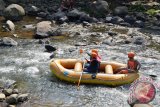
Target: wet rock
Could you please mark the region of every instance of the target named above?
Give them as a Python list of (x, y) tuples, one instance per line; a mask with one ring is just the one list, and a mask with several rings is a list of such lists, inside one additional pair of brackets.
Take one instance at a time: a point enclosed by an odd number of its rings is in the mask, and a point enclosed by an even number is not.
[(41, 10), (39, 8), (33, 5), (29, 4), (30, 5), (27, 5), (25, 9), (27, 14), (33, 16), (37, 16), (37, 13)]
[(103, 0), (99, 0), (92, 2), (92, 4), (90, 5), (90, 9), (92, 9), (89, 11), (92, 11), (94, 16), (99, 18), (100, 17), (106, 17), (107, 13), (108, 15), (109, 10), (109, 6), (107, 2), (108, 1)]
[(145, 27), (145, 23), (143, 21), (139, 20), (137, 21), (135, 21), (134, 26), (136, 27), (140, 27), (141, 28)]
[(0, 94), (0, 101), (3, 101), (5, 98), (5, 94), (1, 93)]
[(114, 14), (119, 16), (123, 16), (127, 14), (128, 14), (128, 8), (125, 6), (118, 6), (120, 7), (116, 7), (114, 11)]
[(36, 36), (34, 37), (38, 38), (42, 38), (49, 37), (51, 35), (52, 29), (51, 24), (53, 24), (49, 21), (41, 21), (43, 22), (39, 22), (37, 25), (36, 30)]
[(9, 5), (6, 9), (5, 7), (4, 14), (5, 19), (12, 20), (13, 21), (17, 21), (22, 20), (23, 16), (25, 15), (25, 11), (22, 6), (21, 6), (17, 4), (13, 4)]
[(122, 17), (116, 16), (111, 19), (111, 23), (115, 24), (119, 24), (125, 21), (121, 18)]
[(6, 102), (9, 104), (16, 104), (17, 102), (17, 100), (18, 94), (14, 94), (10, 95), (10, 96), (6, 98)]
[(7, 22), (1, 27), (3, 27), (5, 31), (15, 31), (15, 26), (13, 22), (9, 20), (7, 20)]
[(50, 59), (54, 58), (55, 57), (55, 53), (53, 53), (50, 55)]
[(7, 37), (5, 37), (1, 39), (0, 42), (0, 46), (17, 46), (18, 44), (16, 41), (11, 38)]
[(18, 96), (18, 102), (23, 102), (27, 100), (28, 100), (28, 94), (22, 94)]
[(131, 24), (134, 24), (136, 20), (133, 16), (126, 15), (124, 18), (124, 21)]
[(4, 89), (3, 92), (6, 96), (10, 96), (12, 94), (13, 90), (11, 89)]
[(0, 16), (3, 15), (3, 10), (4, 10), (6, 5), (4, 1), (2, 0), (0, 0)]
[(147, 41), (146, 40), (144, 37), (138, 36), (139, 37), (134, 37), (133, 39), (133, 43), (139, 45), (146, 44)]
[(45, 49), (49, 52), (51, 52), (56, 51), (56, 47), (54, 47), (50, 45), (45, 45)]
[(115, 45), (115, 43), (112, 38), (109, 38), (105, 40), (101, 43), (104, 44), (111, 46)]

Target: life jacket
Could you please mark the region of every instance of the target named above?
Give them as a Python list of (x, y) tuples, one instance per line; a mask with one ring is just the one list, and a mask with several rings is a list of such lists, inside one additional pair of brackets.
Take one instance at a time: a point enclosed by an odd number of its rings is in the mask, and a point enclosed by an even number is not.
[(128, 60), (128, 68), (133, 70), (137, 70), (137, 68), (138, 64), (136, 60)]

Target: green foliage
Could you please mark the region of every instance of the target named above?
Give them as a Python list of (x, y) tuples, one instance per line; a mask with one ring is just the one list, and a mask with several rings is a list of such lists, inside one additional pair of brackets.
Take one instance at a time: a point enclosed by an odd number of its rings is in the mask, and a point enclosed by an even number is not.
[(150, 9), (146, 11), (147, 14), (153, 16), (158, 13), (160, 12), (160, 10), (152, 9)]

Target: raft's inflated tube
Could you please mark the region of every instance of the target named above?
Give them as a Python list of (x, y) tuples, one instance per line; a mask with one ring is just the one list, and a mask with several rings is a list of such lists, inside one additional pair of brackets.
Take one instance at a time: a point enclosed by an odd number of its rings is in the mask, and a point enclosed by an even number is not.
[(113, 74), (113, 69), (111, 65), (106, 65), (105, 68), (105, 73), (108, 74)]
[(74, 70), (76, 72), (81, 72), (82, 70), (82, 64), (79, 62), (78, 61), (75, 65)]

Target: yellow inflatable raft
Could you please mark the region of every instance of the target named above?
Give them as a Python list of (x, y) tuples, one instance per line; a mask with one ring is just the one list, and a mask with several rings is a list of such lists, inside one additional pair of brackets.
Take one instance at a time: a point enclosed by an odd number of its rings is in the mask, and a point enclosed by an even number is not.
[(115, 74), (115, 72), (118, 68), (125, 67), (126, 67), (126, 65), (121, 63), (115, 62), (111, 62), (101, 61), (100, 68), (101, 73), (97, 73), (96, 77), (97, 78), (93, 79), (91, 77), (92, 74), (84, 72), (83, 71), (83, 75), (82, 73), (82, 64), (83, 66), (84, 62), (76, 59), (53, 59), (52, 61), (51, 59), (50, 67), (51, 71), (59, 78), (62, 80), (68, 81), (69, 82), (78, 83), (79, 77), (80, 79), (81, 73), (82, 75), (82, 76), (81, 83), (99, 84), (102, 84), (110, 86), (117, 86), (125, 84), (128, 84), (132, 82), (139, 77), (139, 75), (138, 73), (120, 74)]

